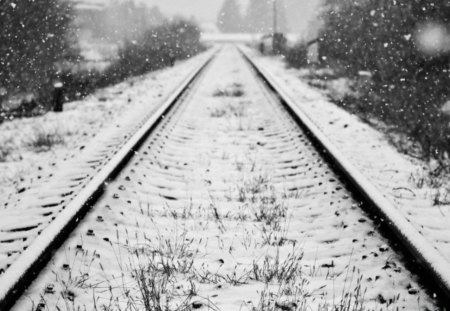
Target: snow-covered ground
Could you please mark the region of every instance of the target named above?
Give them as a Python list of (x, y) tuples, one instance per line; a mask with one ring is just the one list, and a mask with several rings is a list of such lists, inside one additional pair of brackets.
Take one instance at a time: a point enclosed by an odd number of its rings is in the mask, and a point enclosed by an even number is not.
[(120, 84), (100, 90), (83, 100), (64, 104), (64, 112), (60, 113), (50, 112), (40, 117), (18, 119), (0, 124), (0, 206), (4, 206), (13, 193), (20, 189), (57, 170), (58, 165), (79, 153), (80, 148), (85, 148), (102, 131), (108, 132), (108, 128), (113, 128), (120, 124), (125, 113), (132, 114), (135, 110), (152, 109), (168, 95), (201, 60), (201, 56), (184, 62), (179, 63), (174, 67), (154, 72), (142, 77), (130, 79)]
[(432, 310), (433, 303), (403, 264), (403, 259), (379, 233), (326, 163), (317, 156), (317, 152), (290, 116), (273, 101), (274, 97), (254, 76), (236, 49), (230, 47), (222, 51), (187, 98), (188, 102), (167, 116), (157, 132), (151, 135), (124, 170), (108, 187), (104, 195), (13, 310), (27, 310), (40, 303), (42, 310), (191, 310), (335, 310), (340, 304), (349, 305), (349, 310)]
[[(434, 205), (435, 199), (441, 194), (435, 189), (429, 188), (423, 181), (426, 177), (426, 171), (428, 164), (400, 153), (390, 143), (386, 135), (361, 120), (356, 116), (349, 113), (329, 101), (322, 91), (308, 86), (305, 81), (301, 81), (302, 73), (295, 69), (287, 69), (285, 65), (280, 59), (256, 56), (259, 63), (272, 73), (289, 92), (291, 96), (313, 121), (344, 154), (398, 207), (401, 212), (414, 226), (446, 259), (450, 262), (450, 205)], [(443, 185), (444, 192), (446, 192), (445, 185)]]
[(2, 150), (6, 150), (3, 157), (4, 161), (0, 165), (0, 196), (2, 204), (0, 211), (0, 271), (5, 270), (49, 223), (53, 220), (70, 200), (96, 172), (123, 144), (140, 125), (189, 74), (209, 57), (211, 50), (190, 60), (182, 62), (171, 68), (148, 74), (99, 91), (84, 100), (65, 104), (63, 113), (49, 113), (40, 117), (14, 120), (0, 125), (0, 138)]

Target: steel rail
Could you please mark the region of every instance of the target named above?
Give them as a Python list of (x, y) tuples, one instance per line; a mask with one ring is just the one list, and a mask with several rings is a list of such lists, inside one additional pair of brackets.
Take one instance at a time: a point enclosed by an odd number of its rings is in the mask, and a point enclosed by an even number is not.
[(280, 82), (268, 71), (252, 59), (248, 53), (241, 48), (239, 50), (246, 60), (268, 87), (274, 91), (282, 103), (299, 123), (306, 131), (310, 137), (329, 159), (339, 172), (350, 184), (365, 201), (372, 210), (395, 236), (397, 240), (414, 259), (419, 266), (425, 270), (427, 278), (432, 278), (426, 281), (440, 289), (441, 299), (448, 302), (450, 301), (450, 262), (443, 257), (436, 248), (434, 248), (418, 230), (413, 227), (394, 204), (386, 198), (380, 190), (361, 173), (327, 137), (311, 119), (298, 103), (295, 102), (289, 94), (282, 86)]
[(111, 158), (64, 209), (42, 232), (6, 271), (0, 278), (0, 311), (9, 310), (39, 272), (41, 267), (47, 263), (56, 248), (62, 244), (67, 237), (93, 205), (103, 192), (104, 188), (109, 180), (115, 176), (126, 164), (131, 157), (135, 154), (135, 150), (142, 144), (151, 132), (178, 101), (190, 88), (207, 66), (217, 54), (217, 50), (212, 52), (202, 63), (193, 70), (173, 92), (136, 132)]

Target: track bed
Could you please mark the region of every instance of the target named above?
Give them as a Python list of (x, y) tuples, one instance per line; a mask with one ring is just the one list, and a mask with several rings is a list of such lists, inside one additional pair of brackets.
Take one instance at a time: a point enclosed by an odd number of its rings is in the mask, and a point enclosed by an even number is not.
[(378, 231), (377, 226), (361, 209), (362, 203), (355, 198), (341, 179), (322, 158), (297, 123), (284, 109), (274, 94), (258, 78), (235, 47), (226, 47), (217, 56), (182, 99), (152, 132), (127, 165), (107, 187), (103, 194), (12, 310), (107, 310), (335, 310), (414, 310), (437, 309), (433, 300), (418, 283), (417, 279), (405, 266), (406, 261)]

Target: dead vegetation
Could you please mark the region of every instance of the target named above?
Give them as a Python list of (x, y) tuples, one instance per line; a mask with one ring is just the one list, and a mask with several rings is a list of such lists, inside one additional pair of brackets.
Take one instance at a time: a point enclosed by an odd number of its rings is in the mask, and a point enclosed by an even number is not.
[[(209, 206), (196, 206), (192, 203), (178, 210), (172, 208), (162, 217), (171, 218), (177, 223), (173, 229), (163, 232), (152, 219), (154, 211), (150, 211), (150, 206), (140, 205), (141, 216), (150, 219), (152, 226), (156, 226), (156, 234), (151, 236), (144, 235), (144, 241), (137, 243), (127, 232), (125, 237), (117, 231), (117, 242), (109, 242), (116, 255), (116, 263), (120, 268), (120, 275), (111, 275), (103, 266), (100, 256), (84, 251), (83, 245), (77, 246), (75, 260), (57, 273), (56, 283), (49, 285), (36, 310), (49, 310), (45, 300), (46, 295), (57, 295), (59, 290), (62, 299), (69, 310), (82, 310), (87, 307), (77, 300), (79, 289), (89, 290), (93, 292), (95, 310), (105, 310), (186, 311), (201, 308), (208, 310), (221, 310), (207, 297), (200, 295), (202, 286), (211, 285), (221, 288), (225, 286), (238, 287), (254, 284), (260, 284), (259, 298), (250, 303), (244, 303), (243, 307), (253, 311), (281, 310), (304, 311), (309, 310), (311, 301), (319, 302), (320, 310), (364, 311), (364, 292), (361, 276), (357, 276), (357, 272), (354, 268), (349, 274), (355, 274), (338, 299), (333, 304), (329, 304), (329, 299), (321, 294), (323, 289), (311, 287), (309, 280), (311, 265), (305, 266), (303, 260), (303, 250), (296, 241), (287, 239), (287, 206), (280, 202), (275, 188), (266, 174), (257, 175), (247, 180), (243, 180), (233, 200), (240, 203), (241, 209), (234, 218), (222, 212), (215, 202)], [(258, 223), (256, 231), (248, 232), (240, 243), (248, 251), (263, 252), (261, 256), (248, 265), (235, 265), (233, 269), (225, 269), (225, 261), (220, 258), (214, 266), (206, 265), (202, 259), (210, 241), (191, 237), (186, 225), (195, 219), (197, 221), (215, 219), (200, 230), (210, 231), (212, 223), (220, 223), (223, 233), (233, 230), (230, 224), (236, 221), (250, 229), (249, 222)], [(218, 248), (233, 256), (236, 248), (233, 241), (230, 245), (218, 236)], [(98, 275), (91, 270), (98, 264), (104, 276), (99, 280)], [(78, 275), (74, 273), (76, 266), (82, 267)], [(314, 269), (319, 271), (319, 264), (314, 264)], [(327, 273), (324, 278), (335, 277)]]
[[(449, 184), (450, 165), (449, 122), (450, 93), (448, 87), (449, 81), (449, 54), (429, 46), (430, 52), (425, 54), (421, 41), (428, 37), (427, 33), (447, 24), (444, 3), (416, 2), (386, 2), (381, 4), (377, 1), (368, 0), (361, 3), (336, 2), (331, 5), (325, 5), (322, 14), (324, 24), (319, 40), (318, 62), (309, 65), (305, 45), (300, 45), (291, 49), (292, 58), (288, 53), (286, 60), (289, 65), (295, 67), (303, 67), (301, 74), (310, 85), (325, 90), (334, 103), (360, 118), (385, 134), (390, 143), (396, 147), (399, 152), (421, 160), (429, 166), (426, 178), (433, 184), (442, 180)], [(450, 202), (444, 198), (435, 199), (435, 194), (448, 192), (447, 188), (432, 185), (433, 193), (432, 198), (436, 205), (448, 205)], [(416, 35), (424, 32), (423, 37)]]
[(215, 108), (211, 111), (210, 116), (214, 118), (225, 118), (225, 117), (229, 118), (231, 117), (240, 119), (246, 116), (247, 112), (246, 105), (245, 107), (246, 102), (239, 102), (235, 103), (229, 103), (224, 106), (219, 107)]
[(223, 88), (218, 89), (214, 91), (213, 96), (216, 97), (242, 97), (245, 93), (243, 89), (243, 85), (240, 83), (234, 83), (230, 85)]
[(65, 142), (64, 135), (58, 127), (53, 128), (49, 128), (42, 126), (35, 126), (32, 134), (29, 138), (27, 145), (32, 148), (36, 152), (41, 152), (48, 151), (57, 145), (63, 145)]
[(15, 147), (15, 145), (13, 137), (7, 137), (1, 141), (0, 148), (0, 162), (5, 162), (8, 160), (9, 156), (13, 154)]

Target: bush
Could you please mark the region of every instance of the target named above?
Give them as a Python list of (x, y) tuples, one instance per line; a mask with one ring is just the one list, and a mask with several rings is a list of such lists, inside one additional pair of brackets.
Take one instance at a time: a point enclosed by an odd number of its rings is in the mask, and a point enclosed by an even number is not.
[(89, 71), (87, 70), (83, 70), (77, 72), (67, 71), (60, 75), (60, 79), (64, 86), (64, 96), (65, 101), (77, 100), (81, 99), (95, 91), (99, 87), (103, 85), (106, 86), (106, 78), (103, 73), (93, 70)]
[(2, 0), (0, 4), (0, 94), (0, 103), (7, 98), (20, 94), (32, 94), (37, 97), (47, 95), (58, 70), (57, 66), (65, 60), (78, 57), (77, 50), (73, 48), (73, 40), (71, 24), (73, 18), (72, 7), (69, 1), (57, 0), (23, 0), (19, 1), (7, 0)]
[(173, 66), (176, 60), (188, 58), (198, 53), (202, 48), (200, 41), (200, 29), (192, 22), (180, 19), (172, 22), (167, 22), (150, 30), (145, 32), (142, 37), (135, 41), (128, 41), (119, 52), (119, 60), (110, 67), (105, 74), (111, 81), (119, 81), (125, 78), (142, 74), (168, 66)]
[(289, 66), (291, 66), (295, 68), (299, 68), (304, 67), (308, 65), (308, 47), (304, 44), (300, 43), (292, 47), (287, 47), (285, 53), (284, 52), (285, 59)]
[(47, 128), (43, 126), (34, 127), (32, 136), (29, 137), (29, 141), (27, 142), (28, 146), (32, 148), (35, 152), (45, 152), (50, 150), (56, 145), (63, 145), (65, 142), (63, 134), (59, 130), (58, 128)]
[(80, 99), (96, 90), (96, 89), (118, 83), (130, 77), (141, 75), (151, 71), (174, 65), (175, 61), (191, 57), (203, 50), (203, 47), (200, 42), (200, 30), (194, 23), (186, 20), (179, 19), (171, 22), (166, 22), (147, 31), (140, 37), (136, 40), (131, 41), (127, 41), (119, 51), (118, 59), (107, 69), (101, 73), (97, 71), (65, 72), (61, 77), (65, 87), (65, 96), (66, 100)]
[[(108, 68), (102, 72), (91, 70), (73, 71), (70, 67), (57, 76), (64, 83), (64, 91), (65, 101), (80, 99), (100, 88), (120, 82), (127, 78), (139, 75), (171, 65), (177, 60), (188, 58), (204, 49), (200, 42), (200, 29), (192, 22), (179, 19), (171, 22), (166, 22), (162, 25), (146, 31), (141, 37), (134, 41), (127, 41), (120, 50), (118, 59)], [(52, 95), (53, 88), (50, 86), (41, 88), (40, 96), (31, 100), (32, 105), (26, 100), (16, 109), (0, 112), (0, 121), (13, 117), (30, 116), (45, 112), (41, 107), (32, 111), (26, 110), (31, 106), (35, 107), (38, 103), (49, 102)], [(55, 76), (52, 72), (45, 81), (50, 81)]]
[(372, 77), (369, 83), (359, 90), (360, 96), (346, 107), (353, 107), (360, 113), (377, 118), (406, 134), (421, 145), (424, 158), (441, 158), (450, 152), (450, 130), (448, 126), (449, 118), (442, 113), (441, 107), (450, 98), (450, 58), (448, 52), (437, 50), (432, 53), (425, 53), (421, 47), (418, 38), (430, 19), (445, 27), (450, 17), (450, 6), (443, 3), (433, 3), (422, 0), (413, 1), (405, 0), (392, 1), (384, 0), (363, 0), (356, 2), (348, 0), (341, 1), (329, 0), (325, 16), (325, 27), (320, 39), (320, 54), (326, 65), (333, 67), (351, 77), (357, 78), (360, 71), (369, 71)]

